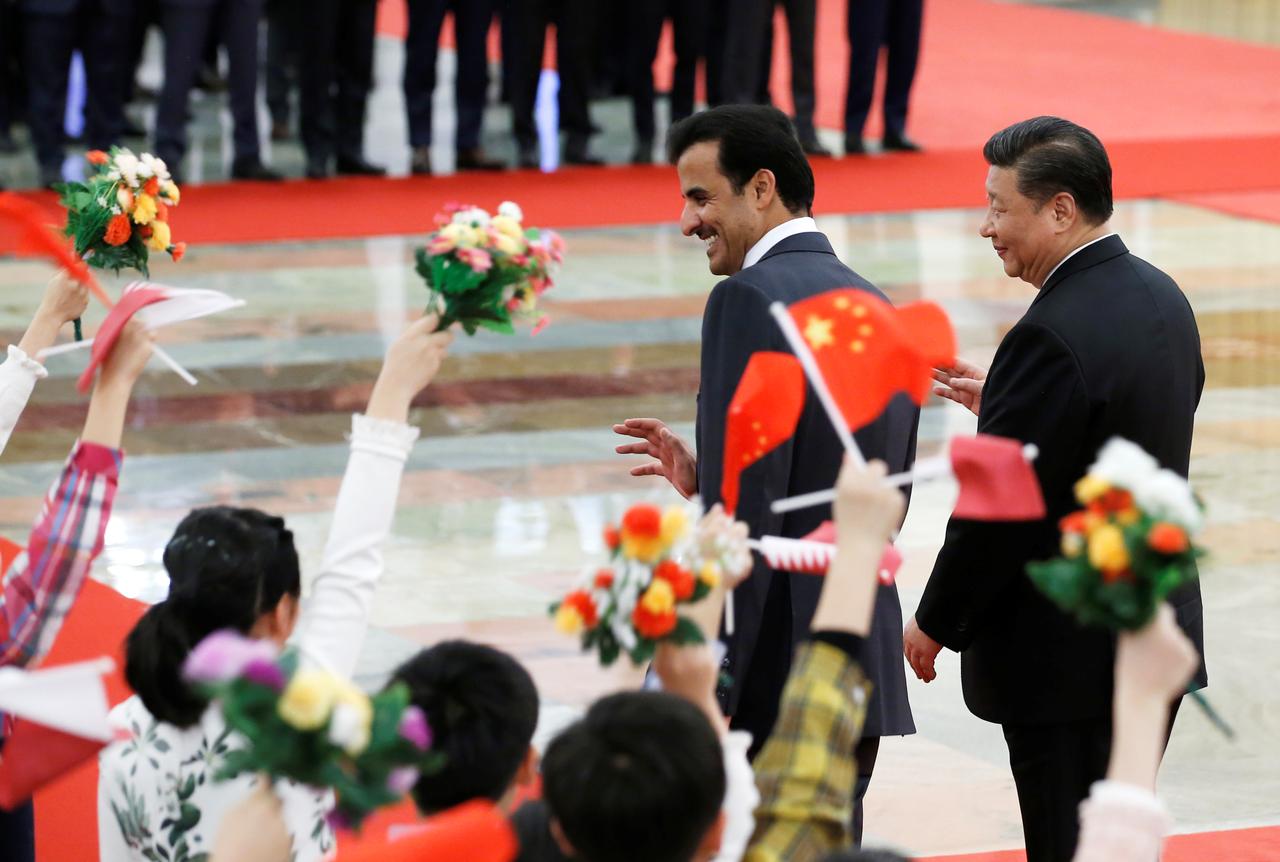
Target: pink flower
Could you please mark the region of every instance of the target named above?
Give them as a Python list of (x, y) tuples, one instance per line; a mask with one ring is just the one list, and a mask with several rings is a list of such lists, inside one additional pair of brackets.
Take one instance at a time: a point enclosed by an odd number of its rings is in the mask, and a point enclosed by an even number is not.
[(534, 259), (540, 263), (545, 265), (550, 259), (550, 253), (544, 243), (540, 241), (530, 241), (528, 248)]
[(475, 248), (462, 248), (457, 251), (457, 259), (467, 265), (475, 272), (482, 273), (489, 271), (493, 265), (493, 259), (489, 252), (483, 249)]
[(545, 276), (539, 275), (535, 275), (529, 278), (529, 283), (536, 295), (540, 295), (546, 291), (551, 285), (550, 281)]
[(402, 795), (409, 792), (417, 782), (419, 775), (418, 770), (412, 767), (400, 767), (391, 771), (387, 780), (387, 788), (397, 795)]
[(510, 312), (514, 313), (520, 310), (523, 304), (522, 299), (518, 296), (514, 296), (506, 302), (506, 309)]
[(550, 322), (550, 319), (548, 315), (542, 315), (536, 323), (531, 332), (531, 335), (536, 336), (548, 326)]
[(524, 267), (528, 265), (529, 259), (526, 254), (519, 254), (512, 257), (512, 262), (515, 266)]
[(273, 663), (278, 653), (276, 646), (268, 641), (259, 641), (250, 639), (230, 629), (214, 632), (199, 643), (186, 659), (183, 670), (185, 678), (197, 682), (223, 682), (241, 675), (249, 664), (258, 661)]
[(435, 256), (445, 254), (453, 250), (457, 245), (456, 239), (445, 235), (436, 234), (431, 240), (428, 246), (428, 254)]
[(398, 728), (401, 736), (422, 751), (426, 751), (431, 745), (432, 736), (430, 728), (425, 715), (421, 709), (411, 704), (405, 709)]
[(565, 249), (565, 243), (561, 236), (557, 233), (546, 229), (543, 233), (550, 248), (552, 259), (558, 263), (563, 261), (563, 253)]
[(287, 680), (275, 661), (256, 657), (247, 662), (242, 671), (242, 675), (246, 680), (271, 689), (277, 692), (283, 692), (286, 686)]

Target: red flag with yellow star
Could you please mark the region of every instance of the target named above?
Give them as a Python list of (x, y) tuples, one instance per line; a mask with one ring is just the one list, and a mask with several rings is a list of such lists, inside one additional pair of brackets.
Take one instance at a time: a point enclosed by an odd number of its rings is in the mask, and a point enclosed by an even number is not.
[(736, 389), (727, 414), (721, 496), (726, 511), (732, 515), (738, 502), (740, 472), (792, 437), (803, 409), (806, 384), (802, 367), (798, 359), (790, 354), (768, 351), (753, 353)]
[(816, 361), (831, 392), (851, 430), (857, 430), (878, 418), (894, 395), (904, 391), (917, 404), (922, 406), (931, 388), (931, 371), (934, 367), (954, 365), (956, 346), (951, 324), (942, 308), (933, 302), (916, 302), (897, 308), (867, 292), (852, 287), (833, 290), (791, 305), (788, 309)]

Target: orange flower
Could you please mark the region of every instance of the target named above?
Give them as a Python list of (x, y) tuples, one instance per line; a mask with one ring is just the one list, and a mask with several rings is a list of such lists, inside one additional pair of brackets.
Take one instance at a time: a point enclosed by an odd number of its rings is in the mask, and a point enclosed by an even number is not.
[(109, 160), (109, 156), (106, 152), (99, 150), (93, 150), (86, 153), (86, 158), (89, 163), (95, 165), (101, 165), (106, 164)]
[(168, 206), (157, 199), (156, 207), (157, 211), (155, 219), (162, 222), (167, 222), (169, 214)]
[(1063, 518), (1060, 522), (1060, 528), (1063, 532), (1070, 533), (1084, 533), (1088, 531), (1088, 513), (1084, 511), (1076, 511)]
[(1133, 508), (1133, 498), (1129, 491), (1118, 488), (1110, 488), (1089, 503), (1090, 510), (1101, 514), (1122, 512)]
[(1158, 553), (1171, 556), (1183, 553), (1189, 549), (1189, 541), (1186, 533), (1182, 528), (1170, 523), (1163, 522), (1155, 524), (1149, 533), (1147, 539), (1148, 545)]
[(128, 216), (121, 214), (116, 214), (109, 220), (105, 234), (105, 240), (109, 245), (116, 246), (122, 245), (130, 240), (131, 228)]
[(655, 568), (653, 574), (656, 579), (661, 579), (670, 584), (677, 600), (684, 601), (690, 599), (694, 594), (696, 583), (692, 572), (672, 560), (665, 560)]
[(669, 585), (664, 581), (655, 580), (633, 611), (632, 621), (638, 633), (643, 637), (651, 639), (658, 639), (670, 633), (677, 625), (677, 616), (674, 609), (674, 600)]
[(1102, 579), (1104, 583), (1132, 580), (1133, 576), (1131, 569), (1127, 568), (1121, 569), (1105, 569), (1101, 570)]
[(170, 247), (169, 251), (174, 262), (177, 262), (181, 260), (185, 254), (187, 246), (186, 242), (180, 242)]
[(143, 239), (150, 239), (153, 235), (154, 231), (150, 225), (140, 227), (139, 234)]
[(614, 581), (614, 574), (612, 570), (607, 568), (601, 568), (596, 574), (593, 581), (594, 587), (598, 589), (609, 589), (612, 585)]
[(606, 545), (611, 551), (616, 549), (620, 542), (620, 535), (618, 529), (612, 525), (609, 525), (604, 528), (603, 535), (603, 539)]
[(160, 186), (159, 185), (159, 179), (153, 175), (146, 183), (143, 190), (147, 194), (154, 197), (158, 195)]
[(664, 548), (661, 536), (662, 512), (657, 506), (642, 503), (631, 507), (622, 518), (621, 541), (622, 551), (625, 556), (646, 563), (652, 563), (658, 559)]
[(556, 612), (555, 621), (557, 628), (568, 634), (573, 634), (580, 630), (584, 627), (588, 629), (594, 628), (598, 622), (598, 613), (594, 602), (589, 594), (582, 590), (576, 590), (567, 595)]

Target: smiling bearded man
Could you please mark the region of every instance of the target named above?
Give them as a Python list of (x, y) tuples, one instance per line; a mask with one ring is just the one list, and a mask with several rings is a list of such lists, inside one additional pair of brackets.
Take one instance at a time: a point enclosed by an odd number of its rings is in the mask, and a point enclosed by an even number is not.
[[(695, 115), (673, 127), (668, 139), (669, 156), (676, 166), (685, 203), (681, 218), (682, 233), (704, 240), (712, 274), (727, 276), (710, 294), (703, 321), (696, 453), (658, 419), (628, 419), (613, 430), (642, 441), (618, 446), (618, 453), (647, 455), (655, 460), (632, 469), (633, 476), (662, 475), (686, 498), (699, 493), (708, 508), (720, 500), (727, 409), (750, 357), (756, 351), (791, 352), (768, 308), (775, 301), (791, 304), (837, 288), (854, 287), (884, 300), (883, 294), (841, 262), (811, 216), (815, 180), (788, 119), (777, 109), (757, 106), (725, 106)], [(806, 637), (823, 583), (820, 577), (774, 571), (758, 558), (751, 577), (734, 592), (736, 632), (728, 638), (725, 668), (733, 684), (718, 693), (733, 726), (753, 733), (755, 749), (763, 745), (774, 723), (795, 644)], [(834, 487), (843, 459), (842, 445), (816, 398), (810, 394), (793, 438), (743, 471), (736, 517), (749, 525), (752, 536), (803, 537), (832, 516), (829, 505), (778, 515), (769, 510), (772, 500)], [(864, 654), (864, 668), (874, 687), (858, 755), (857, 802), (852, 829), (854, 840), (861, 841), (861, 800), (869, 782), (881, 736), (914, 734), (901, 657), (901, 613), (896, 587), (886, 585), (878, 594), (873, 626)], [(897, 396), (879, 419), (854, 434), (866, 458), (884, 460), (892, 473), (908, 470), (914, 461), (919, 410), (904, 396)]]

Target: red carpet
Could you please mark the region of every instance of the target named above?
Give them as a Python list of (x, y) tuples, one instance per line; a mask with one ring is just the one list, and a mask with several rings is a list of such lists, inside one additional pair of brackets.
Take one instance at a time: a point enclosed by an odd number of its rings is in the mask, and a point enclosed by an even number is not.
[[(1172, 836), (1166, 841), (1161, 862), (1217, 862), (1224, 859), (1233, 862), (1273, 862), (1280, 857), (1280, 826), (1206, 832)], [(1020, 850), (974, 854), (924, 857), (917, 862), (1025, 862), (1025, 853)]]
[(1263, 189), (1255, 191), (1224, 193), (1180, 194), (1166, 195), (1169, 199), (1179, 202), (1213, 209), (1230, 215), (1280, 223), (1280, 189)]

